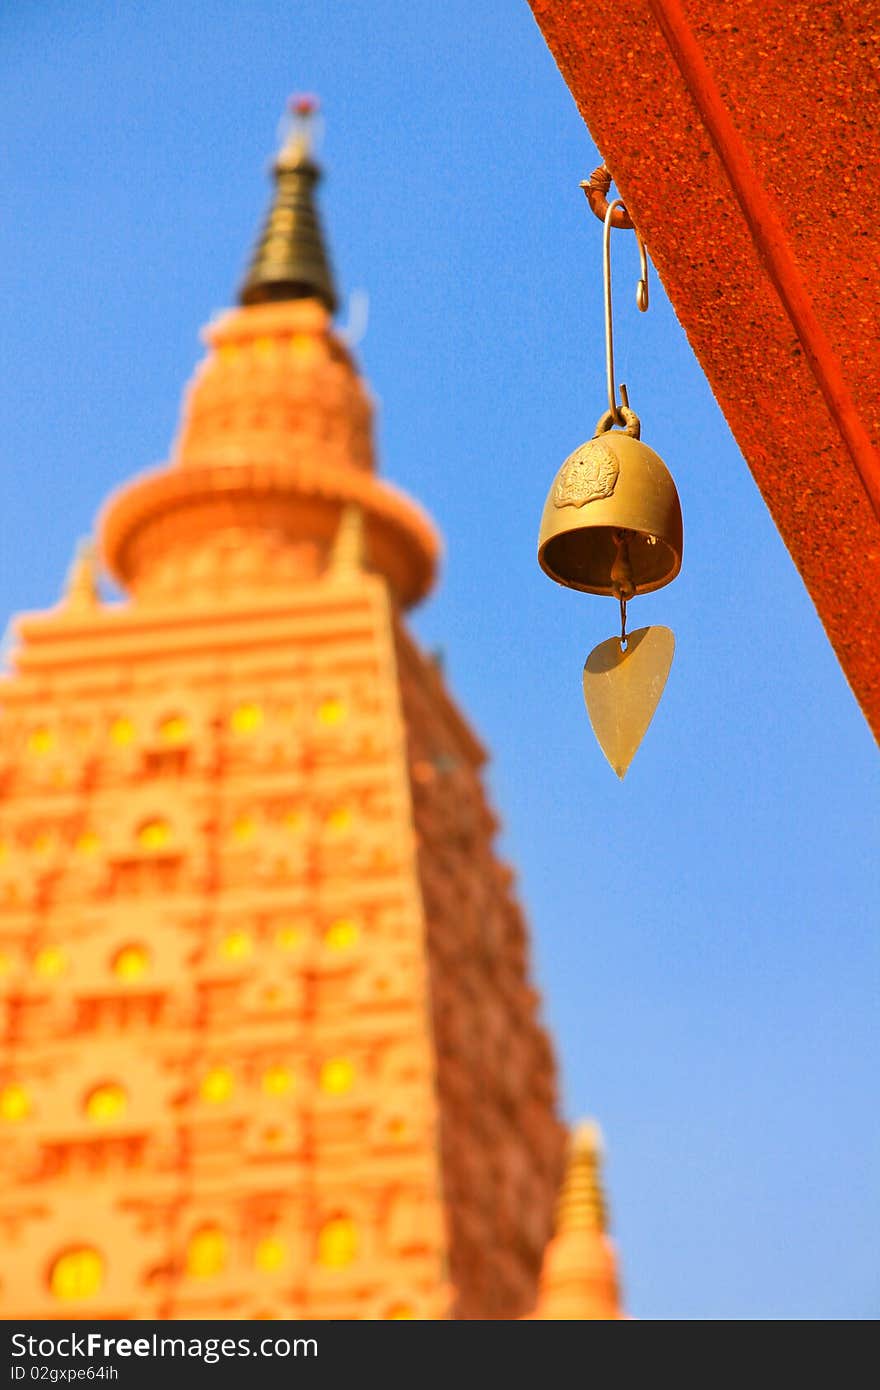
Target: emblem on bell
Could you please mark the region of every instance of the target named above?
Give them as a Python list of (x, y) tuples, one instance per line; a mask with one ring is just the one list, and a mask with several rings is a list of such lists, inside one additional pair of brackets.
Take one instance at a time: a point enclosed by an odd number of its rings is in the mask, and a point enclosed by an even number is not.
[[(676, 578), (682, 564), (683, 530), (680, 500), (672, 477), (661, 458), (640, 439), (640, 419), (630, 407), (625, 385), (620, 387), (621, 403), (617, 404), (614, 378), (610, 267), (610, 231), (612, 224), (630, 226), (632, 222), (615, 222), (615, 210), (624, 208), (620, 198), (605, 207), (603, 247), (607, 375), (609, 410), (599, 419), (593, 438), (579, 446), (564, 461), (550, 487), (541, 520), (537, 555), (542, 570), (557, 583), (586, 593), (615, 597), (620, 604), (621, 635), (602, 642), (588, 655), (583, 676), (584, 699), (597, 741), (619, 778), (623, 778), (647, 730), (665, 686), (676, 644), (671, 629), (654, 625), (626, 635), (627, 603), (638, 594), (660, 589)], [(642, 265), (636, 303), (642, 312), (648, 307), (647, 258), (643, 243), (636, 232)]]
[(556, 507), (569, 506), (581, 507), (589, 502), (610, 496), (615, 489), (619, 473), (619, 465), (615, 454), (594, 438), (577, 449), (567, 458), (556, 479), (552, 497)]

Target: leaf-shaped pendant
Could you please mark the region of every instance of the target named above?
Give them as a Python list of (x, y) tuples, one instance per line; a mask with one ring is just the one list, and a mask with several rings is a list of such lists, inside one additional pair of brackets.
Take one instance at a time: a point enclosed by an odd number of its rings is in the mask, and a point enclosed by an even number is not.
[(617, 637), (602, 642), (589, 655), (584, 666), (583, 685), (586, 706), (595, 735), (605, 756), (619, 778), (623, 779), (645, 735), (665, 687), (674, 654), (675, 640), (671, 630), (661, 625), (636, 630), (627, 636), (625, 650)]

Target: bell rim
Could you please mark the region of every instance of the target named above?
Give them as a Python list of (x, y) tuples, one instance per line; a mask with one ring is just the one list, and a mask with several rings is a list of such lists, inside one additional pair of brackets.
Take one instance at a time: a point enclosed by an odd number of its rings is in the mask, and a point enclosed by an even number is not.
[[(574, 582), (556, 573), (545, 561), (545, 552), (556, 536), (549, 536), (539, 545), (537, 558), (541, 570), (555, 583), (575, 591), (602, 597), (617, 597), (611, 585), (599, 586)], [(662, 589), (675, 580), (681, 571), (683, 556), (683, 541), (677, 551), (664, 540), (664, 546), (673, 558), (673, 567), (660, 578), (638, 585), (633, 598)], [(647, 536), (647, 532), (637, 533)]]

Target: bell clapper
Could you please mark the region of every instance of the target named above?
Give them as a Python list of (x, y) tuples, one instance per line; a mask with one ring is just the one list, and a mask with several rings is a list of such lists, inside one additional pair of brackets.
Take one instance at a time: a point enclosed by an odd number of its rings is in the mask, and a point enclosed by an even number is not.
[[(542, 568), (555, 582), (586, 593), (616, 597), (620, 607), (620, 635), (601, 642), (586, 658), (582, 688), (592, 727), (605, 756), (621, 779), (625, 774), (648, 727), (666, 683), (674, 652), (674, 636), (667, 627), (649, 626), (627, 634), (627, 603), (636, 595), (659, 589), (672, 581), (680, 570), (683, 546), (681, 510), (675, 484), (661, 458), (642, 442), (640, 420), (630, 406), (626, 385), (615, 382), (610, 259), (610, 229), (633, 227), (622, 199), (606, 200), (610, 179), (605, 170), (602, 178), (583, 185), (591, 206), (603, 220), (603, 261), (607, 410), (598, 421), (593, 436), (567, 457), (551, 485), (541, 522), (537, 557)], [(645, 245), (635, 231), (641, 266), (636, 298), (640, 311), (648, 308), (648, 271)]]
[(636, 586), (634, 582), (629, 550), (630, 533), (625, 530), (618, 530), (613, 533), (613, 538), (617, 547), (617, 554), (610, 571), (610, 577), (612, 590), (615, 596), (623, 602), (635, 596)]

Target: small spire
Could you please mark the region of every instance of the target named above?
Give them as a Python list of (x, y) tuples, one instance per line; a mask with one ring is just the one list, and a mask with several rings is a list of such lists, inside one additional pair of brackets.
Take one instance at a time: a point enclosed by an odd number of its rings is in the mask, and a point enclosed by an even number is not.
[(556, 1218), (556, 1233), (580, 1230), (593, 1230), (604, 1234), (607, 1229), (607, 1209), (601, 1182), (600, 1170), (603, 1153), (602, 1131), (594, 1120), (578, 1123), (570, 1135), (566, 1169), (557, 1205)]
[(365, 548), (364, 521), (362, 509), (355, 503), (348, 503), (342, 511), (333, 545), (330, 562), (331, 573), (336, 577), (349, 577), (361, 572), (365, 566)]
[(239, 297), (243, 305), (304, 298), (317, 298), (333, 314), (337, 306), (337, 297), (314, 197), (314, 191), (322, 172), (312, 157), (313, 121), (319, 105), (313, 97), (300, 96), (290, 99), (289, 110), (292, 118), (286, 140), (274, 164), (275, 196)]
[(67, 575), (62, 602), (66, 608), (80, 611), (92, 609), (98, 606), (100, 602), (97, 575), (97, 568), (94, 543), (89, 539), (83, 539), (78, 543), (74, 558)]
[(592, 1121), (576, 1125), (569, 1138), (565, 1170), (556, 1210), (555, 1232), (544, 1253), (537, 1305), (532, 1317), (541, 1320), (615, 1320), (622, 1317), (615, 1253), (607, 1235), (607, 1216), (601, 1181), (602, 1138), (598, 1126)]

